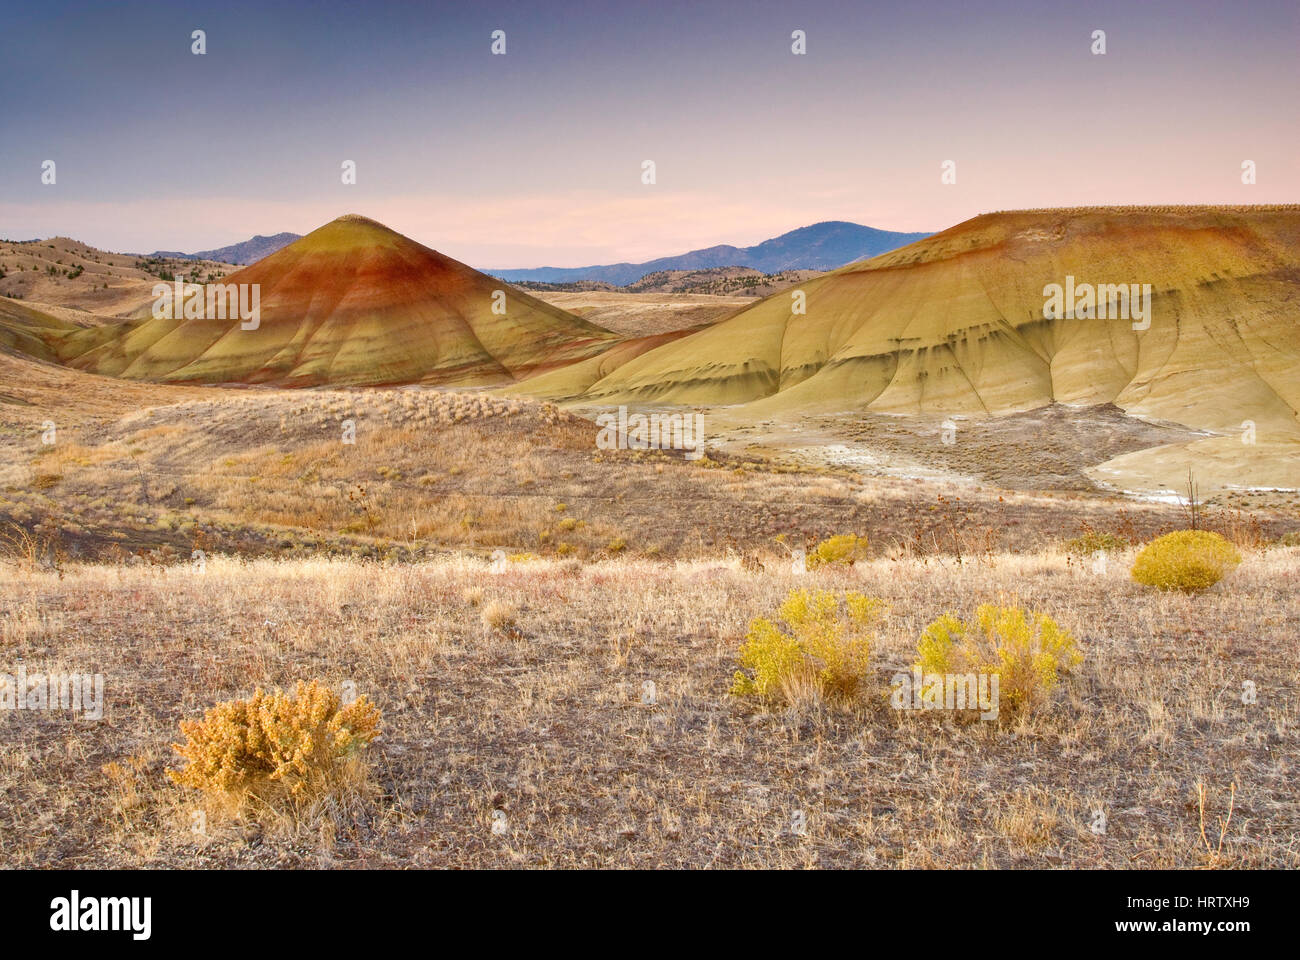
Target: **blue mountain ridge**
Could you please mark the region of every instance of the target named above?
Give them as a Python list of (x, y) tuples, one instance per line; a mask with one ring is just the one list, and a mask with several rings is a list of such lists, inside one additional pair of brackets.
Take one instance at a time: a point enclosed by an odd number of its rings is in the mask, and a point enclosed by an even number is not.
[(721, 245), (639, 263), (622, 263), (572, 268), (546, 267), (483, 271), (508, 282), (527, 281), (558, 283), (585, 281), (602, 281), (618, 286), (630, 284), (650, 273), (666, 270), (693, 270), (733, 266), (748, 267), (769, 274), (798, 269), (830, 270), (901, 247), (926, 237), (931, 234), (887, 231), (843, 221), (826, 221), (793, 230), (750, 247)]

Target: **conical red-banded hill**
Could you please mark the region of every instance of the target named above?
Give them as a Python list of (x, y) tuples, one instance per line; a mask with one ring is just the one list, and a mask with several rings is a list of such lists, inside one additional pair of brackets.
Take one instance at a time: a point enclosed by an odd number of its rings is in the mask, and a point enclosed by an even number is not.
[(404, 384), (502, 384), (596, 355), (621, 339), (615, 334), (532, 297), (364, 217), (346, 214), (260, 261), (223, 279), (224, 284), (259, 285), (260, 313), (257, 329), (242, 329), (239, 319), (148, 317), (71, 333), (56, 344), (60, 358), (71, 366), (105, 375), (165, 382), (247, 383), (287, 386)]

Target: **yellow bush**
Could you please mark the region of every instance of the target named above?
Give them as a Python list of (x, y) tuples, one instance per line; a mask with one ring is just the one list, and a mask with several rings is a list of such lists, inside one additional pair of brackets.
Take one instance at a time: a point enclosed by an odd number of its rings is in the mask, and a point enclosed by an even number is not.
[(309, 800), (341, 788), (356, 776), (360, 753), (379, 734), (380, 712), (364, 696), (345, 706), (331, 689), (314, 681), (308, 684), (299, 683), (292, 697), (277, 689), (267, 694), (258, 688), (250, 699), (221, 702), (206, 712), (202, 721), (181, 721), (180, 729), (187, 742), (172, 746), (188, 763), (183, 769), (167, 771), (175, 783), (241, 800), (248, 795), (270, 802), (280, 799)]
[(866, 677), (874, 630), (885, 611), (885, 602), (852, 591), (845, 594), (842, 603), (832, 591), (792, 590), (777, 612), (777, 618), (787, 626), (785, 631), (775, 621), (760, 617), (752, 620), (739, 653), (740, 665), (752, 672), (736, 671), (732, 691), (733, 695), (794, 701), (810, 688), (825, 696), (851, 699), (858, 694)]
[(1131, 572), (1132, 578), (1137, 582), (1164, 590), (1175, 589), (1190, 592), (1202, 591), (1214, 585), (1239, 564), (1242, 558), (1236, 548), (1221, 535), (1206, 531), (1183, 530), (1167, 534), (1150, 542), (1139, 552)]
[(814, 569), (819, 566), (831, 564), (852, 565), (855, 561), (867, 559), (868, 553), (868, 541), (866, 537), (861, 537), (851, 534), (833, 536), (821, 542), (807, 555), (806, 562), (807, 569)]
[(1082, 662), (1083, 656), (1074, 637), (1047, 615), (1018, 608), (983, 605), (977, 609), (974, 621), (964, 621), (951, 614), (945, 614), (930, 624), (923, 632), (918, 645), (918, 668), (922, 675), (996, 674), (998, 678), (999, 716), (1031, 712), (1043, 703), (1059, 681), (1059, 676)]

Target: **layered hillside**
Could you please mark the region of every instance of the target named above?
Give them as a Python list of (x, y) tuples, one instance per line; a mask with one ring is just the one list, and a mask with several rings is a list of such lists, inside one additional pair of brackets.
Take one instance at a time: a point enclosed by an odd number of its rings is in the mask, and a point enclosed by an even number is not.
[(238, 319), (154, 317), (150, 315), (60, 337), (54, 345), (61, 361), (79, 369), (112, 376), (155, 381), (285, 385), (474, 384), (505, 383), (596, 355), (618, 341), (618, 336), (497, 281), (364, 217), (347, 214), (255, 264), (225, 277), (224, 283), (256, 285), (260, 292), (260, 321), (256, 329), (242, 329)]
[(0, 298), (0, 353), (30, 357), (38, 360), (55, 361), (55, 354), (48, 344), (51, 338), (72, 333), (79, 329), (76, 325), (59, 319), (47, 313), (6, 298)]
[[(807, 313), (794, 313), (794, 291), (782, 291), (720, 323), (631, 359), (588, 387), (585, 401), (745, 404), (756, 418), (803, 410), (869, 409), (896, 414), (996, 415), (1048, 405), (1114, 403), (1130, 413), (1211, 430), (1237, 430), (1249, 419), (1261, 430), (1300, 435), (1300, 207), (1091, 208), (1000, 213), (980, 216), (917, 243), (800, 284)], [(1107, 319), (1057, 316), (1046, 307), (1045, 287), (1071, 278), (1075, 284), (1150, 284), (1150, 326), (1135, 330), (1133, 316)]]

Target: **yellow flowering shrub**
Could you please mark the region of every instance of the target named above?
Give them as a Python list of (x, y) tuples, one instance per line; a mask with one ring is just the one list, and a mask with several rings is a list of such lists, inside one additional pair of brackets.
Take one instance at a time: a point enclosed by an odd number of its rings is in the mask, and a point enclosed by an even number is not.
[(1131, 572), (1134, 581), (1164, 590), (1202, 591), (1212, 586), (1234, 569), (1242, 559), (1236, 548), (1224, 536), (1207, 531), (1182, 530), (1170, 533), (1157, 538), (1144, 546), (1138, 555)]
[(793, 590), (777, 611), (777, 621), (761, 617), (752, 620), (738, 655), (743, 669), (735, 673), (732, 695), (792, 701), (809, 685), (825, 696), (851, 699), (858, 694), (867, 675), (870, 650), (876, 628), (886, 609), (883, 601), (850, 591), (841, 600), (834, 592), (822, 590)]
[(172, 746), (188, 763), (183, 769), (167, 771), (176, 784), (235, 797), (250, 795), (265, 799), (286, 796), (294, 800), (332, 791), (356, 772), (352, 766), (366, 746), (379, 734), (380, 712), (364, 696), (345, 706), (333, 690), (314, 681), (298, 685), (292, 697), (278, 689), (267, 694), (258, 688), (250, 699), (221, 702), (206, 712), (202, 721), (181, 721), (180, 729), (187, 742)]
[(1083, 656), (1074, 637), (1047, 615), (1014, 607), (986, 605), (978, 607), (974, 621), (964, 621), (951, 614), (945, 614), (927, 626), (918, 643), (918, 668), (923, 675), (997, 674), (999, 690), (999, 715), (1013, 715), (1032, 711), (1042, 704), (1059, 681), (1059, 677), (1083, 661)]
[(806, 557), (806, 567), (811, 570), (824, 565), (851, 565), (858, 560), (865, 560), (868, 555), (868, 539), (851, 534), (831, 536), (817, 545)]

